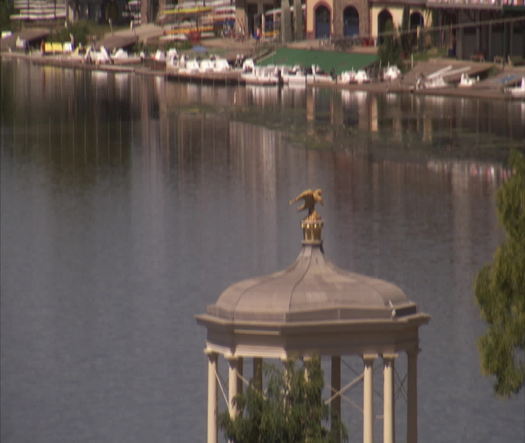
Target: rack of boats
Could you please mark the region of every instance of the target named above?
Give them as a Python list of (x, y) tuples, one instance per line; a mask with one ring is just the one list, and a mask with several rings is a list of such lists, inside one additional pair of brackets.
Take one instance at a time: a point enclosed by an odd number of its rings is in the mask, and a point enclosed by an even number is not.
[[(166, 69), (168, 74), (179, 75), (197, 75), (235, 73), (239, 77), (239, 81), (246, 84), (265, 86), (287, 85), (293, 87), (305, 87), (313, 85), (350, 84), (363, 84), (372, 82), (366, 70), (352, 70), (343, 72), (338, 75), (334, 72), (326, 72), (316, 65), (305, 67), (297, 65), (295, 66), (277, 65), (260, 66), (256, 65), (253, 59), (249, 58), (244, 60), (237, 58), (234, 64), (230, 64), (226, 59), (216, 56), (205, 58), (196, 57), (192, 59), (185, 55), (180, 56), (175, 52), (170, 52), (166, 58)], [(389, 67), (385, 71), (383, 78), (389, 81), (395, 80), (401, 76), (400, 70), (396, 67)]]
[[(122, 49), (110, 51), (103, 47), (76, 48), (71, 51), (71, 44), (63, 44), (60, 48), (52, 43), (43, 44), (42, 53), (53, 64), (66, 65), (83, 64), (92, 69), (113, 70), (135, 70), (134, 65), (141, 66), (150, 69), (139, 69), (145, 72), (190, 81), (267, 86), (277, 86), (282, 85), (299, 88), (304, 88), (315, 85), (320, 86), (328, 86), (332, 85), (343, 86), (382, 82), (385, 83), (396, 82), (386, 87), (402, 90), (448, 90), (458, 88), (471, 88), (480, 82), (479, 76), (467, 66), (453, 68), (451, 64), (425, 75), (419, 73), (414, 83), (400, 82), (402, 74), (397, 66), (388, 66), (379, 70), (375, 69), (373, 78), (368, 71), (363, 69), (346, 71), (338, 74), (324, 71), (317, 65), (305, 66), (270, 65), (266, 66), (259, 65), (251, 58), (246, 59), (239, 55), (234, 61), (215, 55), (208, 55), (204, 47), (200, 54), (196, 51), (179, 54), (175, 48), (167, 51), (157, 50), (153, 55), (139, 54), (130, 54)], [(510, 98), (525, 99), (525, 77), (518, 77), (514, 75), (511, 83), (505, 78), (506, 84), (499, 86), (495, 85), (485, 86), (486, 81), (479, 88), (491, 87)]]

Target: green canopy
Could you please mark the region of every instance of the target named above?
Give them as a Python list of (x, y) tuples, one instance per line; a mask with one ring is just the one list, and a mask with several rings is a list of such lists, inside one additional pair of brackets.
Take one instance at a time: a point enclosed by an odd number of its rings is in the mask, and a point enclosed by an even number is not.
[(347, 53), (341, 52), (317, 50), (279, 48), (273, 53), (257, 62), (257, 65), (265, 66), (270, 65), (283, 65), (292, 66), (299, 65), (305, 67), (316, 65), (326, 72), (330, 72), (333, 68), (337, 74), (346, 71), (363, 69), (379, 60), (376, 54)]

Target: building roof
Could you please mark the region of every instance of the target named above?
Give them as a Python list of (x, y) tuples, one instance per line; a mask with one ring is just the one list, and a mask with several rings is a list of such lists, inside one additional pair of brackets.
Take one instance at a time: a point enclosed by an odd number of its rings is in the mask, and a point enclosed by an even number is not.
[(284, 48), (278, 48), (275, 52), (264, 58), (258, 61), (258, 65), (278, 65), (311, 67), (312, 65), (316, 65), (326, 72), (334, 70), (337, 74), (346, 71), (363, 69), (377, 62), (380, 59), (374, 54), (350, 53), (331, 51)]
[(382, 280), (342, 270), (326, 259), (321, 245), (303, 245), (295, 262), (285, 270), (265, 276), (252, 278), (233, 284), (222, 293), (216, 303), (208, 307), (207, 313), (218, 318), (237, 321), (271, 321), (284, 322), (325, 321), (351, 319), (389, 319), (416, 313), (416, 307), (399, 287)]
[(51, 32), (47, 29), (41, 28), (29, 28), (21, 31), (19, 34), (20, 39), (29, 42), (37, 40), (40, 40), (47, 37), (50, 33)]
[(137, 43), (139, 39), (137, 35), (129, 33), (130, 34), (124, 34), (106, 35), (96, 46), (102, 46), (109, 50), (124, 48), (127, 48)]

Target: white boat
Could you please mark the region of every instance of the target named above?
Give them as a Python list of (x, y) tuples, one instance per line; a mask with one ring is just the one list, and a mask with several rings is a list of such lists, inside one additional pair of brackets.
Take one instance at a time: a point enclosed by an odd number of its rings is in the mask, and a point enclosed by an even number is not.
[(154, 60), (160, 62), (165, 62), (166, 60), (166, 54), (160, 49), (156, 51), (153, 57)]
[(443, 88), (448, 86), (448, 83), (444, 80), (443, 76), (437, 76), (439, 77), (434, 77), (430, 79), (426, 79), (423, 83), (423, 88), (428, 89), (432, 89)]
[(353, 70), (349, 70), (351, 71), (345, 71), (341, 73), (338, 79), (341, 84), (345, 84), (356, 83), (355, 77), (357, 73)]
[(312, 84), (314, 80), (313, 76), (308, 75), (301, 71), (293, 73), (289, 73), (287, 79), (286, 84), (291, 87), (301, 88), (305, 88), (308, 84)]
[(506, 88), (505, 91), (513, 97), (516, 98), (525, 98), (525, 77), (522, 77), (520, 86)]
[(188, 59), (183, 58), (180, 63), (178, 67), (179, 67), (179, 72), (184, 73), (191, 74), (198, 73), (200, 69), (200, 65), (199, 61), (195, 59), (191, 59), (187, 60)]
[(244, 72), (253, 71), (255, 68), (255, 64), (252, 58), (248, 58), (242, 62), (242, 71)]
[(466, 73), (466, 71), (470, 70), (470, 67), (463, 67), (455, 69), (452, 69), (452, 65), (449, 65), (444, 68), (432, 73), (425, 77), (422, 73), (418, 78), (416, 82), (416, 89), (432, 89), (448, 87), (449, 85), (445, 78), (460, 74)]
[(282, 66), (281, 69), (282, 82), (286, 85), (290, 83), (290, 79), (292, 80), (292, 84), (297, 84), (295, 85), (301, 86), (307, 81), (304, 75), (302, 67), (298, 65), (292, 67), (286, 66)]
[(370, 79), (366, 71), (362, 70), (358, 70), (355, 76), (355, 80), (357, 84), (369, 83), (370, 81)]
[(384, 70), (383, 75), (383, 79), (386, 81), (392, 81), (397, 79), (401, 77), (401, 72), (399, 68), (396, 65), (392, 66), (388, 65)]
[(467, 87), (471, 87), (476, 83), (479, 81), (479, 77), (475, 78), (473, 77), (469, 77), (466, 73), (462, 73), (461, 76), (460, 83), (459, 81), (458, 87), (463, 87), (461, 88)]
[(281, 80), (280, 70), (273, 66), (263, 67), (259, 67), (255, 66), (253, 70), (244, 72), (241, 75), (241, 79), (245, 81), (247, 85), (248, 84), (260, 85), (269, 86), (278, 85)]
[(199, 70), (200, 73), (203, 73), (212, 72), (214, 68), (214, 61), (209, 59), (205, 59), (200, 61)]
[(126, 51), (121, 48), (120, 48), (113, 54), (111, 56), (113, 63), (121, 65), (124, 64), (128, 64), (139, 63), (142, 61), (140, 56), (138, 55), (129, 55)]
[(84, 57), (84, 61), (87, 63), (104, 64), (109, 64), (113, 62), (110, 56), (105, 47), (101, 46), (98, 52), (89, 47)]
[(222, 72), (230, 71), (231, 67), (227, 59), (219, 57), (215, 57), (213, 67), (213, 72), (219, 73)]
[(313, 65), (312, 68), (313, 83), (334, 83), (335, 81), (334, 77), (329, 73), (324, 72), (326, 71), (321, 70), (319, 66)]

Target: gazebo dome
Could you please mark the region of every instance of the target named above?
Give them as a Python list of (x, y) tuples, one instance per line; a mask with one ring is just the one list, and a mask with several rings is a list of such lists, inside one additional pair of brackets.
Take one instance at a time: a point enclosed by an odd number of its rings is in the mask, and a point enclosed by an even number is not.
[(321, 243), (304, 244), (295, 262), (285, 270), (265, 276), (252, 278), (235, 283), (222, 292), (216, 303), (208, 307), (207, 314), (231, 321), (285, 322), (308, 321), (329, 321), (349, 319), (385, 319), (402, 317), (416, 312), (416, 305), (412, 303), (400, 288), (386, 281), (342, 270), (333, 264), (325, 257)]

